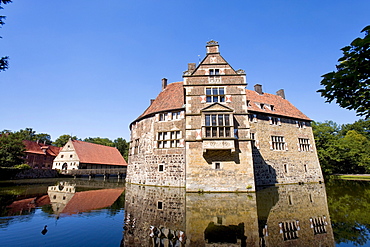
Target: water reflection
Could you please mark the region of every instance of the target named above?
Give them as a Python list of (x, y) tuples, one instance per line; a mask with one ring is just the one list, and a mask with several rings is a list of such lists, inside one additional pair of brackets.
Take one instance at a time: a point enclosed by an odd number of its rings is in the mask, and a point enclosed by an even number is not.
[(7, 182), (6, 186), (0, 187), (0, 246), (118, 246), (122, 239), (122, 230), (124, 214), (124, 184), (112, 181), (108, 182), (98, 180), (94, 181), (68, 179), (68, 181), (62, 181), (48, 180), (44, 183), (40, 180)]
[(305, 185), (294, 185), (264, 188), (254, 194), (240, 193), (211, 193), (207, 194), (187, 193), (181, 188), (164, 188), (130, 185), (126, 186), (125, 220), (123, 246), (153, 246), (157, 247), (178, 246), (334, 246), (334, 239), (327, 204), (325, 188), (324, 184), (309, 184)]
[(69, 215), (84, 212), (90, 211), (96, 209), (104, 208), (112, 205), (124, 191), (123, 189), (109, 189), (93, 190), (78, 192), (76, 192), (76, 184), (71, 183), (67, 182), (60, 182), (57, 186), (48, 186), (48, 195), (50, 199), (50, 203), (52, 207), (54, 214), (58, 215)]

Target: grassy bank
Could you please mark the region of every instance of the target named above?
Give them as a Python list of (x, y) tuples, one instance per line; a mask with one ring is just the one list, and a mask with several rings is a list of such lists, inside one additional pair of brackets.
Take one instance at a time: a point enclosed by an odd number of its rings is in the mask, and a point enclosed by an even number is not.
[(370, 174), (335, 174), (331, 176), (335, 179), (352, 180), (365, 180), (370, 181)]

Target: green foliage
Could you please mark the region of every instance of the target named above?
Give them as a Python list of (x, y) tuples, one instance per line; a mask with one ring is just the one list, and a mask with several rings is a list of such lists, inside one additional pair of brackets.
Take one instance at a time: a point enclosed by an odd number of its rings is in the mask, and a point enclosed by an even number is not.
[(114, 142), (107, 138), (93, 137), (87, 137), (89, 138), (85, 138), (83, 141), (97, 144), (107, 146), (114, 147)]
[(365, 245), (370, 239), (368, 232), (370, 228), (370, 214), (368, 214), (368, 209), (370, 205), (370, 182), (365, 181), (329, 180), (326, 184), (327, 197), (330, 216), (336, 244), (352, 242), (356, 245)]
[(8, 131), (2, 131), (0, 134), (0, 167), (11, 167), (13, 166), (22, 164), (24, 161), (23, 157), (24, 157), (25, 146), (19, 136), (15, 134)]
[(28, 170), (32, 168), (27, 164), (20, 164), (22, 165), (18, 165), (14, 166), (14, 168)]
[(44, 143), (48, 145), (50, 145), (52, 144), (51, 137), (49, 134), (43, 133), (38, 133), (38, 134), (31, 128), (25, 128), (27, 129), (22, 129), (14, 133), (19, 136), (20, 139), (24, 140), (35, 141), (39, 141), (40, 143)]
[(355, 173), (357, 174), (370, 173), (370, 148), (369, 150), (370, 141), (369, 130), (370, 120), (360, 120), (352, 124), (348, 124), (340, 126), (331, 121), (325, 122), (326, 123), (313, 122), (312, 125), (318, 155), (322, 169), (325, 174), (342, 173)]
[(76, 137), (78, 136), (73, 136), (66, 134), (59, 136), (52, 144), (58, 147), (62, 147), (67, 143), (69, 139), (76, 140), (80, 140)]
[(119, 151), (126, 161), (127, 163), (128, 161), (129, 144), (125, 139), (124, 139), (120, 137), (114, 140), (114, 145)]
[(337, 70), (326, 74), (322, 76), (323, 78), (320, 84), (325, 87), (317, 91), (321, 93), (322, 97), (326, 98), (326, 102), (332, 102), (334, 99), (342, 108), (356, 110), (358, 116), (365, 116), (365, 118), (369, 118), (370, 114), (370, 25), (361, 30), (366, 33), (364, 38), (357, 38), (348, 46), (341, 49), (343, 52), (343, 56), (338, 60), (339, 64), (336, 66)]
[[(0, 58), (0, 72), (5, 70), (8, 69), (8, 63), (9, 57), (7, 56), (5, 56)], [(4, 9), (3, 8), (1, 5), (2, 4), (7, 4), (12, 2), (12, 0), (0, 0), (0, 5), (0, 9)], [(0, 27), (6, 23), (4, 21), (6, 17), (4, 16), (0, 16)], [(0, 38), (2, 38), (1, 35)]]

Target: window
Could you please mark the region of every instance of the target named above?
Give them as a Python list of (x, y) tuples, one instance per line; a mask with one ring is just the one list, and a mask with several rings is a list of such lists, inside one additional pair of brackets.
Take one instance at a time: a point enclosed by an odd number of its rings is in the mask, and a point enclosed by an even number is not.
[(136, 139), (134, 142), (134, 154), (138, 154), (139, 150), (139, 139)]
[(315, 235), (320, 234), (326, 233), (326, 225), (328, 224), (325, 216), (321, 216), (323, 217), (310, 218), (311, 228), (313, 228), (314, 232)]
[(225, 91), (224, 87), (208, 87), (210, 88), (206, 88), (206, 101), (207, 103), (218, 102), (225, 102)]
[(180, 119), (180, 113), (182, 112), (179, 111), (177, 112), (172, 112), (172, 120), (175, 120)]
[(175, 148), (180, 147), (180, 145), (181, 131), (173, 131), (169, 132), (160, 132), (158, 133), (157, 142), (157, 147), (160, 148)]
[(282, 232), (284, 241), (295, 239), (298, 239), (298, 230), (300, 230), (299, 223), (299, 221), (291, 221), (289, 222), (283, 222), (279, 223), (280, 232), (281, 234)]
[(221, 169), (221, 166), (219, 162), (216, 162), (215, 165), (215, 169)]
[(70, 155), (70, 158), (74, 157), (72, 156), (74, 155)]
[(305, 128), (305, 122), (297, 121), (296, 120), (296, 124), (298, 128)]
[(167, 113), (160, 113), (159, 116), (159, 121), (166, 121), (167, 117)]
[(163, 209), (163, 202), (159, 201), (157, 203), (157, 208), (159, 209)]
[(274, 150), (285, 150), (285, 144), (284, 137), (282, 136), (271, 136), (271, 141), (273, 151)]
[(163, 172), (164, 170), (164, 165), (163, 164), (159, 164), (158, 166), (158, 170), (159, 172)]
[(310, 146), (309, 139), (303, 138), (298, 138), (299, 146), (299, 151), (310, 151)]
[(210, 69), (209, 71), (209, 75), (219, 75), (219, 69)]
[(256, 147), (255, 134), (256, 133), (250, 133), (250, 139), (252, 140), (251, 144), (253, 149), (257, 148)]
[(228, 114), (206, 114), (205, 117), (205, 137), (219, 138), (230, 137), (231, 137), (231, 122), (230, 115)]
[(279, 118), (271, 117), (270, 118), (270, 124), (275, 125), (279, 125), (279, 121), (280, 123), (279, 119), (280, 120)]

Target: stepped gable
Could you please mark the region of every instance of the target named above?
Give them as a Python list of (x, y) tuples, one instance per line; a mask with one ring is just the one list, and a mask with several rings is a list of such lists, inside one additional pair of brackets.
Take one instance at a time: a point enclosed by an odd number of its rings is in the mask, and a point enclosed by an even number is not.
[(77, 153), (80, 163), (97, 164), (115, 165), (120, 166), (127, 166), (126, 162), (120, 153), (115, 147), (111, 147), (92, 143), (75, 140), (72, 140), (73, 145), (76, 153)]
[[(275, 115), (288, 117), (305, 120), (311, 121), (311, 119), (309, 118), (299, 110), (292, 104), (287, 100), (277, 95), (270, 94), (268, 93), (264, 93), (260, 94), (255, 91), (246, 89), (246, 96), (250, 103), (248, 107), (248, 111), (254, 112), (258, 112)], [(257, 104), (261, 103), (275, 106), (274, 107), (273, 111), (267, 107), (261, 109)]]
[(151, 114), (159, 112), (164, 111), (183, 108), (184, 102), (184, 95), (183, 82), (173, 82), (175, 83), (170, 83), (157, 97), (151, 105), (145, 110), (143, 114), (136, 119), (136, 121), (141, 119), (142, 118)]
[(70, 214), (68, 215), (79, 213), (108, 207), (112, 205), (124, 191), (123, 189), (103, 189), (101, 190), (96, 190), (80, 192), (75, 193), (71, 199), (67, 204), (61, 213), (66, 214)]
[[(43, 154), (48, 154), (52, 156), (57, 156), (62, 148), (54, 146), (27, 140), (24, 140), (23, 143), (25, 146), (26, 151), (24, 152), (38, 154), (45, 155)], [(44, 149), (45, 151), (45, 152), (43, 151)]]

